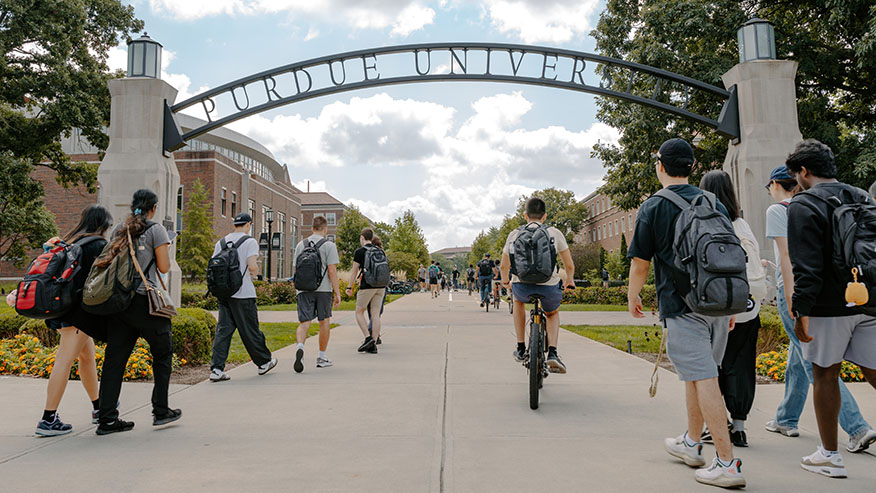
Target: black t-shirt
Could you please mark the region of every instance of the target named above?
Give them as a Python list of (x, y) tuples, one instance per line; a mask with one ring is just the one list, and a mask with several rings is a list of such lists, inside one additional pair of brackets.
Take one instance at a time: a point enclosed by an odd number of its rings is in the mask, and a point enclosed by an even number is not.
[(453, 270), (452, 273), (452, 278), (453, 280), (457, 280), (458, 279), (460, 274), (458, 270)]
[(358, 263), (360, 267), (360, 272), (359, 276), (360, 282), (360, 289), (375, 289), (365, 281), (364, 274), (364, 267), (365, 259), (367, 248), (376, 248), (369, 245), (368, 247), (361, 247), (354, 252), (354, 262)]
[[(659, 310), (661, 319), (671, 318), (691, 312), (676, 290), (672, 275), (674, 262), (673, 243), (675, 236), (675, 221), (682, 210), (668, 200), (660, 197), (652, 196), (645, 201), (638, 211), (635, 228), (635, 232), (627, 253), (627, 257), (654, 261), (655, 279)], [(683, 185), (672, 185), (668, 188), (689, 202), (702, 194), (702, 190), (689, 184)], [(717, 207), (721, 213), (728, 215), (726, 208), (718, 200)]]
[(103, 237), (90, 242), (82, 247), (81, 268), (73, 280), (77, 290), (83, 289), (86, 280), (93, 264), (95, 260), (99, 257), (107, 243), (107, 242)]

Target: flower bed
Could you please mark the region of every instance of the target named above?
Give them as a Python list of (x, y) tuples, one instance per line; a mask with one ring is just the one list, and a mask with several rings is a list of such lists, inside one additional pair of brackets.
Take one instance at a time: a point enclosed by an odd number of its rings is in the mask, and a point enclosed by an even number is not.
[[(784, 382), (787, 365), (787, 359), (788, 353), (787, 346), (780, 351), (771, 351), (760, 354), (757, 358), (756, 363), (756, 373), (778, 382)], [(847, 361), (843, 361), (840, 376), (843, 381), (848, 382), (860, 382), (864, 381), (864, 377), (860, 367)]]

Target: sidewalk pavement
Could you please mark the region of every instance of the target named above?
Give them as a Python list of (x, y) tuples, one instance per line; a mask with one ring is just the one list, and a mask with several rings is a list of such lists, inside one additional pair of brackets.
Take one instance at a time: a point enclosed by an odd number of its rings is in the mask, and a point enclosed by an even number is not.
[[(251, 363), (231, 370), (232, 381), (173, 387), (171, 405), (184, 409), (182, 420), (160, 429), (150, 426), (149, 384), (125, 383), (122, 395), (123, 416), (137, 423), (133, 431), (99, 438), (87, 421), (89, 406), (78, 382), (71, 382), (59, 412), (76, 427), (73, 434), (48, 440), (31, 437), (44, 401), (45, 380), (0, 378), (0, 489), (7, 491), (45, 491), (63, 486), (66, 491), (120, 491), (247, 490), (423, 492), (528, 491), (718, 491), (694, 482), (693, 471), (663, 452), (662, 438), (680, 434), (685, 428), (683, 386), (672, 373), (662, 370), (657, 398), (648, 398), (651, 363), (564, 331), (559, 348), (570, 373), (547, 378), (538, 411), (529, 410), (526, 370), (510, 358), (514, 343), (508, 310), (485, 312), (466, 294), (454, 293), (452, 302), (446, 293), (434, 301), (424, 294), (409, 295), (386, 307), (384, 342), (378, 355), (355, 353), (363, 335), (349, 322), (333, 330), (328, 353), (335, 367), (315, 369), (316, 339), (307, 342), (304, 374), (293, 373), (294, 345), (275, 353), (281, 364), (261, 378)], [(762, 425), (771, 418), (782, 395), (781, 385), (760, 385), (748, 425), (750, 448), (736, 450), (749, 483), (748, 491), (871, 491), (876, 481), (876, 456), (844, 453), (850, 479), (833, 480), (801, 470), (798, 459), (814, 451), (818, 441), (812, 405), (808, 404), (800, 423), (801, 437), (788, 438), (766, 432)], [(876, 421), (876, 392), (866, 384), (851, 384), (863, 413)], [(707, 444), (705, 454), (715, 453)]]

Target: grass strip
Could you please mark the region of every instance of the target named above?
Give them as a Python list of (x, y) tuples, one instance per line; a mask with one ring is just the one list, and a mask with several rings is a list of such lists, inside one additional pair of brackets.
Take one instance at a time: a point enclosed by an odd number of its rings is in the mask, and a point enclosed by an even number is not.
[(627, 351), (627, 341), (631, 341), (633, 353), (658, 353), (662, 334), (662, 328), (658, 326), (624, 326), (562, 325), (562, 328), (625, 352)]
[[(268, 348), (273, 352), (295, 343), (296, 343), (296, 331), (299, 324), (296, 322), (284, 322), (282, 323), (261, 323), (260, 327), (265, 336)], [(235, 331), (231, 343), (228, 359), (230, 363), (244, 363), (251, 360), (237, 331)], [(308, 333), (308, 338), (319, 333), (318, 323), (314, 323)], [(331, 324), (331, 328), (335, 328), (339, 324)]]
[[(290, 303), (288, 304), (265, 305), (257, 307), (259, 310), (268, 311), (297, 311), (297, 303)], [(342, 311), (354, 311), (356, 306), (356, 300), (349, 300), (347, 301), (341, 301), (339, 308), (333, 308), (333, 310)], [(386, 305), (402, 297), (404, 295), (394, 294), (389, 294), (386, 299)]]

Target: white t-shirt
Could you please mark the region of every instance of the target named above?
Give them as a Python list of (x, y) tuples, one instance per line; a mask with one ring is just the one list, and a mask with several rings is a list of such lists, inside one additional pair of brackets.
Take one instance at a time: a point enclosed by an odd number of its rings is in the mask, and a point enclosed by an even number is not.
[[(748, 223), (743, 218), (738, 218), (732, 223), (736, 233), (740, 238), (745, 237), (756, 245), (757, 247), (758, 243), (756, 238)], [(761, 305), (761, 300), (757, 300), (754, 308), (750, 311), (736, 314), (736, 323), (744, 323), (753, 320), (758, 316)], [(749, 261), (759, 261), (759, 259), (749, 259)]]
[[(316, 292), (333, 292), (332, 284), (327, 273), (327, 269), (329, 265), (335, 265), (339, 263), (339, 255), (335, 243), (327, 240), (319, 249), (322, 264), (322, 268), (326, 271)], [(298, 243), (295, 250), (293, 258), (293, 273), (298, 256), (303, 252), (305, 242), (316, 244), (325, 237), (313, 233), (311, 236)]]
[[(548, 226), (548, 234), (553, 238), (558, 260), (559, 260), (559, 254), (569, 249), (568, 244), (563, 234), (558, 229)], [(509, 235), (503, 249), (503, 254), (511, 255), (511, 246), (519, 234), (519, 229), (514, 229)], [(555, 270), (550, 280), (538, 285), (554, 286), (562, 280), (557, 270)], [(520, 282), (516, 275), (511, 275), (511, 283), (516, 283)]]
[[(240, 270), (243, 275), (243, 282), (240, 289), (231, 297), (237, 299), (245, 299), (256, 298), (256, 292), (251, 277), (247, 271), (248, 267), (247, 262), (248, 258), (259, 255), (259, 247), (258, 243), (254, 238), (250, 238), (241, 244), (237, 251), (240, 266)], [(216, 243), (213, 254), (215, 256), (221, 251), (223, 243), (235, 243), (247, 234), (240, 232), (236, 232), (228, 235)]]

